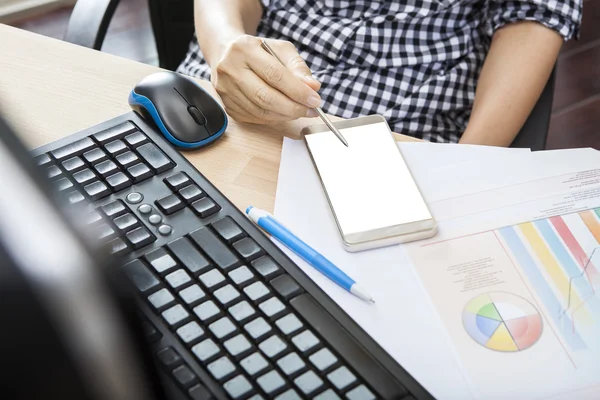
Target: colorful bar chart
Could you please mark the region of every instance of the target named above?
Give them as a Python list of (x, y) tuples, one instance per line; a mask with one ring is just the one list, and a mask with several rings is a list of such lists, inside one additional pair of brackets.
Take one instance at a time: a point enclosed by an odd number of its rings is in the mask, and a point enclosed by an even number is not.
[[(585, 338), (591, 336), (584, 334), (590, 326), (597, 330), (600, 325), (600, 299), (598, 293), (598, 268), (589, 260), (595, 248), (600, 248), (600, 208), (593, 210), (584, 211), (577, 214), (587, 231), (572, 229), (562, 216), (558, 216), (499, 229), (497, 232), (504, 241), (546, 309), (546, 313), (558, 328), (566, 342), (574, 350), (587, 348)], [(584, 234), (595, 239), (594, 248), (590, 248), (590, 243), (586, 241), (588, 249), (583, 247), (578, 237)]]

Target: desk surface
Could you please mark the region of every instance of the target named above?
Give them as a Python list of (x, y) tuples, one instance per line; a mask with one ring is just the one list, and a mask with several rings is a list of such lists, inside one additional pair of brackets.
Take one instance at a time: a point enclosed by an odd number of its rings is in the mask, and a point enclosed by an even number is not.
[[(127, 100), (130, 90), (145, 76), (158, 70), (154, 67), (45, 37), (0, 24), (0, 113), (18, 133), (27, 146), (34, 148), (124, 113), (130, 111)], [(306, 125), (320, 123), (320, 119), (302, 119), (275, 126), (261, 126), (249, 124), (240, 124), (230, 119), (230, 125), (225, 135), (213, 145), (198, 151), (184, 153), (187, 159), (221, 190), (238, 207), (243, 209), (250, 204), (273, 211), (283, 135), (298, 138), (300, 130)], [(216, 95), (210, 83), (205, 81), (198, 82), (211, 93)], [(410, 137), (398, 135), (398, 140), (416, 140)]]

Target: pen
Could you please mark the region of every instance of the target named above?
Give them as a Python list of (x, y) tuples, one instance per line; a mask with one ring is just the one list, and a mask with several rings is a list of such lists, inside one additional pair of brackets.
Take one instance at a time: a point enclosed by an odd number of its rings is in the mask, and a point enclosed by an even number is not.
[[(348, 147), (348, 143), (344, 137), (341, 133), (333, 124), (327, 116), (319, 106), (315, 110), (319, 116), (328, 127), (346, 147)], [(263, 39), (261, 46), (276, 59), (283, 65), (286, 66)]]
[(246, 213), (252, 221), (303, 259), (335, 283), (359, 298), (368, 302), (374, 303), (373, 298), (351, 278), (322, 255), (293, 234), (269, 213), (251, 206), (246, 209)]

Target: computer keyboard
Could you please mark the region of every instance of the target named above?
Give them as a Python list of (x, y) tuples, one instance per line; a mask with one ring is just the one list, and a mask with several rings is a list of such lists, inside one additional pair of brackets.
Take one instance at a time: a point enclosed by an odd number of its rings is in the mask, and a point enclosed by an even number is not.
[(429, 394), (361, 329), (255, 226), (151, 126), (133, 112), (34, 150), (36, 161), (64, 200), (74, 205), (89, 203), (85, 223), (94, 238), (102, 242), (117, 259), (134, 286), (144, 318), (143, 326), (172, 399), (297, 399), (301, 398), (362, 400), (373, 399), (431, 398)]

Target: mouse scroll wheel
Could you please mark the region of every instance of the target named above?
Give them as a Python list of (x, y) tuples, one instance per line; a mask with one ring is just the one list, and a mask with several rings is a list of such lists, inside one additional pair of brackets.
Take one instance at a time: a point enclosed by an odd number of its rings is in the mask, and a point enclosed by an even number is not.
[(190, 105), (187, 109), (189, 113), (197, 124), (200, 125), (205, 125), (206, 123), (206, 119), (200, 110), (194, 106)]

